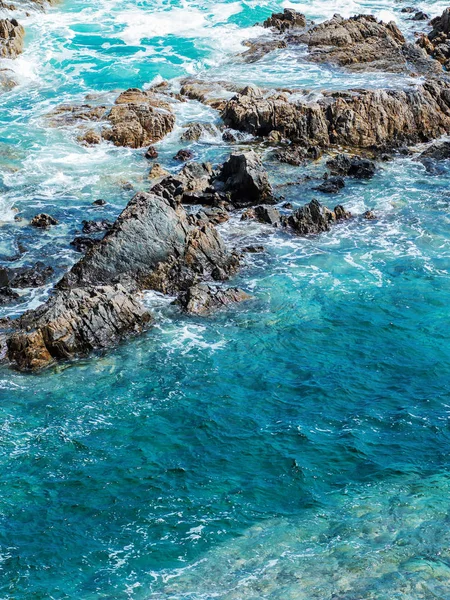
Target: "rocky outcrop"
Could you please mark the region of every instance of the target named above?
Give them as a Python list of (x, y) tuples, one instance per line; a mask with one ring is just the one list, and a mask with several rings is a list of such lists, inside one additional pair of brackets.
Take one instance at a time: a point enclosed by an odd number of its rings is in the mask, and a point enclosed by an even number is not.
[(26, 313), (15, 323), (16, 330), (7, 339), (7, 358), (21, 371), (41, 369), (50, 365), (56, 360), (69, 359), (86, 355), (91, 351), (107, 348), (117, 343), (123, 336), (140, 333), (151, 321), (151, 316), (137, 299), (120, 285), (115, 286), (91, 287), (57, 292), (49, 301), (37, 309)]
[(244, 86), (237, 85), (224, 81), (206, 81), (193, 78), (187, 78), (181, 81), (181, 85), (180, 94), (186, 98), (198, 101), (202, 103), (218, 110), (222, 110), (227, 99), (233, 94), (242, 90)]
[(233, 304), (249, 300), (252, 297), (239, 288), (229, 288), (215, 287), (203, 283), (191, 287), (179, 297), (179, 303), (187, 313), (195, 315), (204, 316), (212, 312)]
[(304, 28), (306, 25), (306, 16), (290, 8), (285, 8), (282, 13), (273, 13), (269, 18), (264, 21), (263, 26), (266, 28), (272, 28), (282, 32), (297, 28)]
[(6, 285), (15, 288), (36, 288), (45, 285), (53, 275), (54, 271), (51, 266), (47, 266), (41, 262), (37, 262), (32, 267), (1, 268), (3, 282), (6, 278), (7, 282)]
[(371, 70), (400, 72), (405, 69), (406, 61), (402, 51), (405, 40), (401, 32), (393, 22), (386, 24), (369, 15), (359, 15), (346, 20), (338, 14), (331, 19), (314, 27), (306, 34), (304, 39), (308, 44), (309, 58), (316, 62), (329, 62), (354, 70)]
[(345, 186), (345, 180), (341, 177), (329, 177), (320, 184), (312, 189), (319, 191), (323, 193), (331, 194), (335, 194), (342, 190)]
[(416, 43), (428, 53), (432, 57), (448, 69), (450, 64), (450, 7), (444, 10), (441, 16), (437, 17), (431, 21), (432, 31), (427, 35), (422, 35)]
[(146, 92), (136, 89), (130, 89), (123, 93), (116, 99), (115, 104), (105, 116), (110, 125), (102, 128), (102, 138), (113, 143), (118, 146), (124, 146), (134, 148), (140, 148), (161, 140), (172, 130), (175, 124), (175, 117), (172, 112), (170, 105), (157, 98), (152, 92)]
[(102, 104), (96, 106), (89, 103), (78, 105), (63, 105), (54, 110), (49, 116), (50, 121), (53, 126), (71, 126), (76, 125), (80, 131), (78, 138), (80, 142), (90, 145), (99, 143), (103, 140), (109, 141), (118, 146), (134, 148), (140, 148), (161, 140), (174, 129), (175, 117), (170, 104), (165, 97), (152, 91), (144, 91), (132, 88), (120, 94), (113, 105)]
[(266, 203), (270, 204), (275, 202), (272, 189), (268, 179), (267, 174), (257, 154), (253, 151), (239, 152), (231, 154), (229, 158), (223, 165), (215, 181), (215, 185), (218, 190), (224, 192), (229, 195), (231, 203), (238, 207), (243, 207), (262, 203)]
[(403, 90), (351, 90), (347, 92), (325, 92), (317, 102), (310, 102), (297, 93), (283, 92), (265, 94), (257, 88), (248, 87), (227, 102), (222, 115), (227, 126), (264, 137), (274, 130), (280, 132), (282, 136), (306, 147), (317, 146), (324, 148), (339, 144), (351, 148), (364, 148), (387, 149), (407, 143), (427, 141), (450, 131), (450, 84), (443, 82), (430, 81), (425, 84)]
[(18, 23), (16, 19), (0, 19), (0, 58), (16, 58), (23, 51), (25, 32), (24, 28)]
[(314, 199), (309, 203), (299, 209), (289, 216), (287, 221), (289, 226), (297, 233), (301, 235), (316, 234), (329, 231), (332, 225), (340, 221), (346, 220), (350, 218), (351, 214), (345, 210), (342, 206), (338, 205), (333, 211), (327, 208)]
[(97, 244), (69, 271), (58, 285), (62, 288), (68, 288), (121, 283), (128, 289), (153, 289), (166, 293), (175, 294), (191, 285), (200, 279), (224, 279), (236, 270), (239, 258), (228, 253), (218, 233), (212, 225), (203, 223), (199, 227), (194, 219), (188, 217), (183, 207), (173, 199), (152, 193), (138, 193), (132, 199), (103, 239)]
[(439, 161), (443, 160), (450, 159), (450, 141), (439, 141), (434, 143), (428, 148), (419, 155), (418, 160), (422, 161), (427, 160), (432, 160)]
[(269, 53), (275, 50), (280, 49), (287, 48), (287, 44), (285, 40), (281, 39), (271, 39), (261, 38), (259, 39), (246, 41), (244, 44), (249, 49), (240, 55), (245, 62), (250, 63), (256, 62)]

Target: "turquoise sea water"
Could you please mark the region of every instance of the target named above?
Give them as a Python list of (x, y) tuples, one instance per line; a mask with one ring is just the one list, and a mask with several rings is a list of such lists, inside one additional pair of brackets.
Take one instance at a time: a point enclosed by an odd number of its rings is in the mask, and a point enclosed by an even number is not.
[[(31, 376), (0, 369), (0, 597), (6, 599), (134, 599), (425, 600), (450, 598), (450, 335), (450, 168), (433, 177), (409, 157), (400, 157), (386, 163), (371, 182), (350, 183), (338, 199), (358, 217), (320, 237), (303, 239), (235, 219), (220, 228), (229, 244), (264, 243), (268, 252), (251, 257), (235, 282), (251, 292), (255, 300), (204, 320), (182, 316), (168, 299), (149, 294), (147, 299), (158, 321), (155, 329), (111, 352)], [(87, 93), (113, 99), (119, 89), (195, 74), (211, 78), (313, 89), (408, 84), (388, 76), (350, 78), (343, 72), (305, 64), (300, 55), (276, 54), (255, 65), (244, 65), (234, 58), (242, 41), (261, 32), (251, 26), (282, 6), (279, 2), (153, 2), (141, 0), (66, 0), (46, 14), (34, 12), (22, 19), (27, 29), (27, 49), (17, 61), (1, 65), (13, 69), (19, 86), (0, 96), (0, 258), (3, 264), (16, 253), (18, 240), (28, 248), (19, 265), (40, 259), (56, 267), (55, 279), (79, 257), (68, 245), (83, 218), (115, 217), (136, 189), (146, 189), (148, 165), (140, 152), (105, 145), (87, 149), (77, 144), (74, 128), (55, 129), (44, 116), (62, 102), (82, 102)], [(395, 1), (338, 3), (324, 0), (296, 5), (316, 20), (337, 13), (371, 12), (384, 18), (395, 17), (406, 32), (412, 29)], [(214, 111), (192, 102), (176, 107), (179, 128), (159, 145), (161, 162), (172, 170), (182, 124), (195, 120), (218, 121)], [(267, 157), (267, 167), (278, 194), (299, 205), (313, 198), (310, 184), (282, 185), (306, 173), (302, 168), (282, 167)], [(15, 210), (27, 218), (44, 209), (59, 218), (61, 226), (38, 233), (14, 221)], [(197, 158), (219, 162), (231, 149), (217, 137), (193, 145)], [(25, 290), (20, 306), (2, 310), (2, 315), (16, 314), (46, 298), (48, 290)], [(416, 5), (432, 14), (441, 13), (446, 3), (426, 2)], [(372, 223), (357, 216), (373, 209), (380, 218)], [(109, 202), (103, 210), (90, 206), (100, 196)]]

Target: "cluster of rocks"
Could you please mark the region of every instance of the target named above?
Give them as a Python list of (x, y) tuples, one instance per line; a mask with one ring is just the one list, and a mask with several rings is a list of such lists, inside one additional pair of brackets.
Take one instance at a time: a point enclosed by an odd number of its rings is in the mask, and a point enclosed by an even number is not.
[(450, 62), (450, 8), (447, 8), (442, 14), (431, 21), (432, 31), (426, 35), (425, 34), (421, 35), (417, 43), (422, 48), (432, 57), (448, 69)]
[[(415, 74), (431, 74), (440, 72), (442, 67), (435, 61), (430, 59), (421, 47), (406, 41), (403, 35), (394, 22), (385, 23), (370, 15), (360, 15), (347, 19), (338, 15), (318, 25), (311, 24), (308, 29), (305, 16), (292, 9), (285, 9), (284, 13), (275, 13), (264, 22), (265, 27), (271, 28), (277, 35), (270, 37), (265, 36), (246, 42), (250, 49), (241, 55), (246, 62), (255, 62), (273, 50), (301, 45), (307, 45), (309, 61), (334, 64), (354, 72), (363, 71), (378, 71), (399, 73), (408, 72)], [(418, 12), (414, 19), (421, 20), (426, 15)]]
[[(152, 317), (139, 299), (140, 292), (150, 289), (174, 296), (182, 309), (192, 314), (205, 315), (216, 309), (249, 299), (249, 295), (238, 288), (227, 288), (222, 284), (240, 268), (241, 254), (228, 250), (214, 224), (229, 219), (228, 211), (238, 208), (256, 206), (255, 213), (261, 221), (265, 212), (273, 209), (273, 216), (279, 212), (272, 205), (276, 200), (261, 161), (254, 151), (234, 153), (216, 172), (207, 164), (187, 163), (177, 176), (168, 176), (154, 186), (148, 193), (142, 192), (135, 195), (113, 224), (107, 224), (105, 237), (86, 246), (86, 253), (58, 282), (50, 299), (37, 309), (26, 312), (20, 319), (4, 321), (1, 344), (6, 358), (19, 370), (36, 370), (47, 366), (58, 360), (68, 359), (106, 348), (127, 336), (140, 333), (152, 323)], [(279, 223), (299, 234), (315, 233), (328, 230), (331, 225), (350, 216), (340, 206), (331, 211), (314, 201), (303, 208), (279, 218)], [(24, 273), (12, 269), (2, 286), (13, 294)], [(35, 283), (43, 283), (53, 274), (41, 265), (35, 265)], [(187, 212), (182, 204), (192, 202), (195, 193), (197, 203), (205, 205), (197, 214)], [(103, 227), (103, 221), (84, 222), (87, 231)], [(249, 252), (261, 251), (252, 247)]]

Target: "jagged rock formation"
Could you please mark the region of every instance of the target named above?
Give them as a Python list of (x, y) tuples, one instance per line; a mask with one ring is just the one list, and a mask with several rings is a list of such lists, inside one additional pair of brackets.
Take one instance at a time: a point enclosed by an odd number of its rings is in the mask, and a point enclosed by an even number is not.
[(175, 294), (191, 285), (200, 279), (224, 279), (236, 270), (238, 263), (237, 256), (229, 254), (215, 228), (208, 224), (203, 223), (199, 227), (186, 213), (183, 207), (174, 200), (160, 196), (154, 193), (138, 193), (132, 199), (103, 239), (97, 244), (67, 273), (59, 284), (59, 288), (68, 288), (121, 283), (129, 289), (155, 289), (164, 293)]
[(428, 141), (450, 131), (450, 85), (444, 82), (428, 81), (422, 85), (404, 90), (351, 90), (347, 92), (325, 92), (320, 100), (315, 102), (301, 101), (298, 93), (282, 92), (265, 94), (256, 87), (248, 87), (227, 102), (222, 114), (226, 125), (255, 135), (266, 136), (273, 131), (278, 131), (284, 137), (306, 147), (317, 146), (324, 148), (339, 144), (351, 148), (389, 148), (410, 142)]
[(0, 58), (16, 58), (23, 50), (25, 31), (23, 27), (18, 23), (16, 19), (0, 19)]
[(216, 188), (229, 194), (230, 200), (235, 206), (242, 207), (262, 203), (275, 203), (272, 189), (268, 179), (267, 174), (259, 158), (255, 152), (251, 151), (231, 154), (228, 160), (224, 163), (216, 180)]
[(332, 19), (314, 27), (304, 36), (310, 53), (309, 58), (316, 62), (330, 62), (354, 70), (375, 70), (400, 72), (405, 69), (406, 61), (402, 51), (405, 40), (399, 29), (393, 22), (386, 24), (369, 15), (359, 15), (346, 20), (339, 15), (335, 15)]
[(273, 28), (281, 32), (297, 28), (302, 28), (306, 26), (306, 16), (290, 8), (285, 8), (282, 13), (273, 13), (269, 18), (264, 21), (263, 26), (267, 28)]
[(340, 221), (346, 220), (350, 218), (351, 214), (344, 209), (341, 205), (336, 206), (333, 211), (327, 208), (314, 199), (311, 202), (300, 208), (288, 217), (287, 223), (295, 232), (302, 235), (317, 234), (323, 232), (329, 231), (332, 225)]
[(151, 321), (151, 316), (136, 298), (121, 286), (94, 287), (57, 292), (48, 302), (35, 310), (26, 312), (14, 325), (17, 329), (7, 339), (7, 357), (20, 371), (37, 370), (48, 366), (56, 360), (69, 359), (85, 355), (94, 350), (106, 348), (118, 342), (125, 335), (140, 333)]
[(448, 69), (450, 62), (450, 7), (444, 10), (441, 16), (437, 17), (431, 21), (432, 31), (426, 35), (422, 35), (416, 43), (427, 52), (432, 57)]

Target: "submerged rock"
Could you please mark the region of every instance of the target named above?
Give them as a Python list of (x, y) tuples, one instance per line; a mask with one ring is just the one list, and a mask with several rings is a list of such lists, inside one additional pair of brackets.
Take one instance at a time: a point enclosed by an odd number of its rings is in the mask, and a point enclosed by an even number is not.
[(232, 304), (245, 301), (251, 299), (251, 296), (239, 288), (227, 288), (215, 287), (205, 284), (199, 284), (189, 288), (187, 291), (180, 296), (179, 303), (187, 313), (197, 315), (203, 316)]
[(112, 227), (113, 223), (105, 218), (100, 220), (83, 220), (82, 223), (83, 227), (82, 228), (82, 232), (86, 234), (98, 233), (106, 231)]
[(191, 150), (187, 149), (180, 149), (173, 158), (175, 160), (182, 161), (180, 162), (185, 162), (191, 160), (194, 156), (193, 152)]
[(81, 253), (84, 253), (91, 248), (99, 241), (89, 237), (83, 236), (77, 236), (72, 240), (71, 245), (74, 246), (75, 250)]
[(269, 182), (267, 174), (260, 159), (254, 151), (238, 152), (231, 154), (228, 160), (223, 164), (216, 181), (217, 189), (230, 195), (230, 199), (233, 204), (238, 207), (243, 207), (261, 203), (266, 203), (271, 204), (275, 203), (272, 188)]
[(352, 215), (344, 209), (341, 205), (336, 206), (333, 211), (327, 208), (314, 199), (311, 202), (300, 208), (288, 217), (287, 221), (289, 226), (297, 233), (303, 235), (314, 234), (329, 231), (332, 225), (340, 221), (349, 219)]
[(107, 348), (117, 343), (123, 336), (140, 333), (151, 321), (151, 316), (138, 300), (121, 286), (94, 287), (64, 291), (59, 291), (44, 304), (35, 310), (27, 312), (14, 323), (17, 329), (7, 340), (7, 357), (20, 371), (37, 370), (48, 366), (56, 360), (69, 359), (86, 355), (93, 350)]

